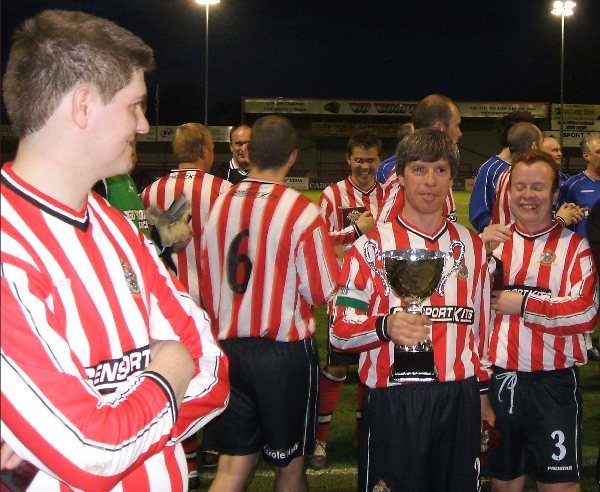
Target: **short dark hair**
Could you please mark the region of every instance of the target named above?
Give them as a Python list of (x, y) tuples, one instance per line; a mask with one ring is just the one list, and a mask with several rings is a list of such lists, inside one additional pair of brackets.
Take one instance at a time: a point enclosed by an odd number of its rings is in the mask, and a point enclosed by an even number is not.
[(404, 174), (405, 166), (414, 161), (435, 162), (442, 159), (447, 161), (450, 167), (452, 179), (457, 175), (459, 164), (459, 151), (457, 145), (446, 133), (434, 128), (421, 128), (408, 135), (398, 144), (395, 156), (396, 158), (396, 172), (399, 176)]
[(509, 129), (507, 137), (507, 142), (511, 155), (529, 150), (534, 142), (540, 142), (543, 138), (541, 130), (533, 124), (528, 122), (517, 122)]
[(78, 84), (86, 83), (95, 86), (104, 104), (111, 101), (115, 94), (130, 83), (136, 69), (150, 70), (154, 68), (153, 50), (137, 36), (108, 20), (78, 11), (47, 10), (27, 20), (15, 31), (3, 83), (3, 94), (8, 114), (15, 132), (20, 137), (33, 133), (42, 128), (53, 113), (66, 93)]
[(366, 131), (362, 131), (352, 135), (348, 142), (346, 152), (347, 156), (350, 156), (353, 152), (354, 148), (358, 146), (362, 147), (365, 149), (376, 148), (379, 156), (381, 156), (383, 145), (381, 140), (378, 136), (371, 132)]
[(298, 138), (296, 130), (290, 120), (278, 115), (268, 115), (258, 119), (253, 125), (251, 136), (248, 146), (249, 158), (251, 163), (259, 169), (273, 169), (281, 167), (287, 162), (292, 152), (298, 148)]
[(414, 126), (412, 122), (408, 122), (399, 126), (396, 136), (398, 142), (401, 140), (407, 135), (414, 132)]
[(497, 119), (495, 125), (495, 129), (499, 139), (500, 146), (503, 148), (508, 146), (507, 136), (510, 128), (515, 124), (519, 122), (523, 122), (534, 123), (534, 118), (532, 113), (526, 110), (518, 110), (507, 114)]
[(421, 100), (414, 109), (412, 117), (412, 121), (415, 130), (422, 128), (430, 128), (438, 121), (447, 126), (450, 122), (452, 118), (452, 107), (456, 105), (449, 97), (437, 94), (432, 94)]
[[(557, 164), (551, 155), (541, 150), (530, 150), (518, 153), (512, 158), (512, 168), (519, 164), (523, 164), (527, 166), (530, 166), (537, 162), (544, 162), (550, 167), (553, 173), (552, 192), (557, 191), (559, 184), (559, 177)], [(512, 183), (512, 171), (509, 177), (509, 187)]]
[(177, 127), (172, 143), (173, 151), (178, 162), (182, 163), (187, 162), (193, 162), (200, 158), (204, 158), (204, 146), (208, 147), (208, 143), (212, 143), (212, 135), (209, 129), (204, 125), (197, 123), (187, 123)]

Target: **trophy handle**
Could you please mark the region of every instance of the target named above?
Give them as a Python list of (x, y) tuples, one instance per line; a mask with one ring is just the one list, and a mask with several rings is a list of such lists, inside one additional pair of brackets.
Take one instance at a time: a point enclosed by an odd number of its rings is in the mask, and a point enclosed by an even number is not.
[(390, 287), (388, 282), (384, 274), (380, 269), (376, 267), (375, 261), (381, 258), (381, 252), (378, 245), (374, 240), (370, 239), (365, 243), (363, 248), (364, 252), (365, 259), (372, 271), (376, 273), (382, 281), (385, 286), (385, 291), (384, 295), (388, 296), (390, 291)]
[(459, 254), (458, 258), (455, 258), (452, 266), (448, 272), (443, 274), (440, 280), (438, 288), (438, 292), (440, 296), (444, 296), (444, 286), (450, 275), (459, 269), (461, 265), (464, 256), (465, 250), (465, 246), (462, 241), (454, 240), (450, 245), (449, 250), (447, 254), (450, 258), (454, 258), (454, 252), (455, 248), (459, 247)]

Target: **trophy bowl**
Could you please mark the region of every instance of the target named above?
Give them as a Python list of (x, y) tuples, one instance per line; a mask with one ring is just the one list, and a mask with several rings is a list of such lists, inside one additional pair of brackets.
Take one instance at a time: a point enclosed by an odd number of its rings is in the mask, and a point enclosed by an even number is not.
[(407, 311), (412, 314), (418, 314), (422, 313), (421, 303), (432, 295), (439, 285), (445, 267), (446, 253), (438, 250), (416, 249), (386, 251), (382, 254), (385, 274), (391, 289), (399, 298), (408, 299), (408, 306)]
[[(389, 295), (390, 288), (398, 298), (406, 300), (408, 304), (406, 311), (412, 314), (419, 314), (423, 312), (422, 303), (436, 291), (443, 297), (443, 288), (450, 275), (460, 267), (464, 254), (464, 244), (459, 241), (452, 241), (449, 252), (425, 249), (405, 249), (380, 252), (378, 244), (372, 240), (368, 240), (364, 247), (365, 258), (370, 267), (381, 279), (386, 286), (385, 295)], [(432, 340), (426, 339), (413, 346), (394, 344), (394, 361), (391, 367), (389, 381), (394, 382), (429, 382), (437, 380), (437, 372), (434, 363)], [(447, 259), (453, 259), (454, 263), (448, 272), (444, 272)], [(375, 263), (377, 259), (383, 263), (383, 269), (378, 268)], [(455, 248), (459, 249), (458, 259), (453, 256)]]

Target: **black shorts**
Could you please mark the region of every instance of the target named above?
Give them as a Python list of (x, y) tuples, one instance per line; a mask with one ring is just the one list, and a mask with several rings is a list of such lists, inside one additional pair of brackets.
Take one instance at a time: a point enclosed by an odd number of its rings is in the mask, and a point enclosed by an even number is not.
[(327, 354), (327, 365), (336, 367), (343, 366), (347, 367), (353, 365), (358, 365), (359, 361), (360, 353), (350, 353), (342, 352), (333, 348), (330, 342), (330, 338), (331, 328), (333, 320), (333, 316), (328, 316), (328, 321), (327, 344), (328, 349)]
[(359, 491), (372, 491), (377, 484), (384, 485), (394, 491), (453, 491), (469, 492), (477, 490), (479, 475), (480, 430), (481, 408), (478, 383), (474, 377), (463, 381), (442, 383), (418, 383), (379, 389), (366, 388), (360, 429), (358, 473)]
[(503, 480), (511, 480), (528, 473), (537, 481), (548, 484), (578, 482), (580, 478), (581, 462), (581, 428), (582, 405), (577, 368), (549, 371), (524, 372), (508, 371), (495, 367), (490, 388), (490, 400), (496, 415), (495, 429), (502, 434), (502, 440), (491, 456), (483, 471), (484, 475)]
[(286, 466), (296, 457), (309, 454), (314, 450), (318, 379), (318, 363), (315, 344), (312, 338), (296, 342), (280, 342), (259, 338), (242, 338), (220, 341), (223, 349), (229, 359), (229, 371), (231, 390), (229, 403), (223, 414), (210, 423), (203, 447), (218, 450), (221, 454), (243, 456), (262, 451), (266, 460), (278, 467)]

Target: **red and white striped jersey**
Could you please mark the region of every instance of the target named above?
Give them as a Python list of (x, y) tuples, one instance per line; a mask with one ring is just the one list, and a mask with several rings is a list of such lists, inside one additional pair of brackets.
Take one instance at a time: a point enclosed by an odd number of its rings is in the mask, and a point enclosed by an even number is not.
[[(434, 349), (434, 359), (440, 382), (462, 380), (475, 375), (482, 385), (482, 390), (486, 390), (490, 372), (487, 356), (487, 328), (489, 324), (489, 308), (490, 280), (483, 243), (473, 231), (449, 221), (443, 221), (434, 235), (429, 235), (399, 217), (394, 221), (378, 224), (374, 230), (358, 239), (346, 255), (338, 280), (338, 294), (336, 300), (336, 313), (330, 340), (333, 346), (343, 351), (360, 352), (359, 375), (361, 382), (372, 388), (389, 386), (397, 384), (389, 382), (390, 367), (393, 363), (394, 344), (383, 335), (384, 318), (400, 306), (406, 306), (406, 302), (400, 299), (390, 290), (389, 295), (385, 295), (385, 285), (380, 274), (373, 271), (366, 258), (365, 247), (368, 241), (374, 241), (381, 252), (410, 248), (437, 250), (448, 252), (452, 241), (461, 241), (465, 246), (465, 254), (459, 269), (450, 275), (444, 287), (444, 295), (440, 296), (437, 291), (428, 299), (423, 302), (424, 311), (433, 322), (431, 337)], [(375, 263), (377, 268), (383, 269), (383, 262), (378, 258)], [(450, 267), (449, 260), (446, 265), (446, 272)]]
[[(229, 393), (227, 360), (212, 335), (208, 318), (164, 267), (151, 243), (121, 213), (96, 194), (90, 194), (83, 210), (75, 211), (40, 193), (15, 175), (9, 162), (1, 169), (1, 215), (1, 409), (2, 437), (21, 457), (40, 468), (30, 490), (66, 490), (66, 486), (83, 490), (108, 490), (118, 486), (122, 491), (167, 491), (187, 489), (187, 468), (179, 441), (192, 434), (223, 410)], [(159, 374), (144, 370), (150, 362), (150, 343), (155, 340), (179, 340), (187, 347), (198, 368), (178, 411), (171, 385)]]
[(499, 224), (507, 226), (513, 223), (516, 219), (512, 213), (510, 205), (509, 182), (512, 168), (510, 167), (502, 172), (499, 177), (496, 187), (496, 191), (492, 208), (492, 224)]
[(521, 315), (499, 315), (492, 311), (493, 330), (490, 341), (490, 358), (493, 364), (506, 369), (526, 372), (567, 368), (577, 363), (586, 363), (587, 357), (583, 333), (593, 330), (597, 321), (599, 299), (596, 272), (591, 250), (585, 238), (564, 228), (555, 221), (547, 229), (531, 235), (519, 229), (517, 224), (511, 225), (512, 237), (492, 253), (504, 265), (504, 290), (516, 291), (525, 295)]
[(144, 207), (155, 206), (162, 210), (166, 210), (181, 194), (185, 194), (191, 206), (191, 220), (190, 224), (193, 234), (193, 238), (184, 250), (171, 256), (177, 268), (177, 276), (195, 301), (199, 303), (200, 249), (200, 241), (208, 214), (217, 197), (232, 187), (230, 183), (200, 170), (188, 169), (181, 170), (174, 170), (168, 175), (156, 181), (145, 189), (142, 195)]
[(380, 206), (383, 202), (383, 187), (377, 182), (367, 191), (361, 189), (354, 184), (349, 177), (329, 186), (323, 190), (318, 202), (322, 216), (328, 228), (330, 236), (337, 242), (348, 246), (357, 238), (353, 225), (355, 220), (351, 214), (362, 213), (368, 210), (372, 213), (374, 220), (378, 217)]
[[(397, 175), (393, 172), (384, 185), (384, 196), (379, 215), (377, 219), (378, 222), (386, 222), (395, 220), (400, 214), (404, 206), (405, 199), (404, 196), (404, 189), (400, 184)], [(456, 205), (452, 189), (450, 189), (445, 203), (442, 210), (443, 216), (453, 223), (457, 221)]]
[(315, 326), (311, 306), (323, 304), (334, 294), (338, 265), (326, 227), (317, 207), (304, 196), (280, 183), (260, 181), (247, 178), (218, 198), (209, 216), (202, 242), (202, 271), (201, 288), (203, 304), (213, 321), (213, 328), (219, 339), (262, 337), (279, 341), (295, 341), (304, 339), (314, 334)]

